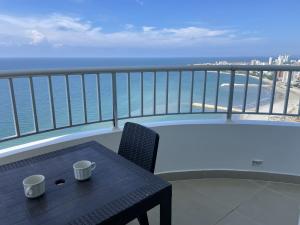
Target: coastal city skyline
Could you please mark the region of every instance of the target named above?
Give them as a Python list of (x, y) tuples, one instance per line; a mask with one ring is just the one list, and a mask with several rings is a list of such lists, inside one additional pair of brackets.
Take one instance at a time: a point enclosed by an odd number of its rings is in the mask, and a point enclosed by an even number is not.
[[(251, 59), (248, 61), (232, 61), (230, 62), (225, 60), (217, 61), (212, 64), (219, 65), (288, 65), (299, 66), (300, 64), (300, 56), (299, 58), (293, 57), (295, 58), (291, 59), (290, 55), (285, 53), (286, 54), (280, 54), (276, 57), (270, 56), (269, 55), (268, 60), (260, 60), (255, 58)], [(294, 86), (300, 88), (300, 73), (299, 71), (295, 71), (291, 73), (291, 84), (292, 88)], [(277, 72), (277, 80), (285, 85), (287, 84), (289, 75), (289, 71), (279, 71), (281, 72)], [(263, 76), (266, 78), (273, 79), (274, 73), (269, 71), (263, 71)], [(252, 74), (255, 75), (259, 76), (259, 74), (257, 71), (253, 71)]]

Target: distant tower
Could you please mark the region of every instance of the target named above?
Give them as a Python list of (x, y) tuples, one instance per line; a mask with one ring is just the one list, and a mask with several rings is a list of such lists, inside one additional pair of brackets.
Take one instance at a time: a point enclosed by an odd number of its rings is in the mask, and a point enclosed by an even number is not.
[(287, 53), (285, 56), (285, 63), (289, 63), (290, 59), (290, 57)]
[(282, 82), (285, 84), (287, 84), (288, 80), (288, 76), (289, 72), (285, 71), (283, 72), (281, 73), (283, 73), (282, 76)]
[(285, 55), (279, 55), (277, 59), (278, 64), (284, 64), (289, 63), (289, 55), (287, 54), (283, 54)]
[(269, 65), (271, 65), (273, 61), (273, 58), (271, 57), (269, 57)]

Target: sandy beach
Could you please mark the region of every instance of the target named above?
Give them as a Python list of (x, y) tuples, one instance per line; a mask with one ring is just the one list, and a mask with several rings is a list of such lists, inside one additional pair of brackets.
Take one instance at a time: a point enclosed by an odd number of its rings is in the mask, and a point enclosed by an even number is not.
[[(284, 85), (281, 81), (277, 81), (273, 106), (273, 113), (283, 113), (284, 107), (285, 98), (287, 86)], [(298, 117), (275, 115), (241, 114), (237, 116), (241, 119), (259, 120), (282, 121), (295, 121), (300, 122), (300, 118)], [(290, 90), (288, 103), (287, 114), (298, 114), (299, 104), (300, 88), (295, 87), (291, 87)], [(260, 105), (259, 112), (264, 113), (268, 113), (270, 109), (270, 102)], [(271, 89), (274, 81), (264, 78), (263, 78), (263, 86)], [(194, 102), (192, 106), (202, 108), (202, 104)], [(214, 105), (206, 105), (204, 106), (208, 109), (214, 109)], [(256, 108), (249, 108), (245, 111), (255, 112)], [(222, 110), (226, 111), (228, 109), (223, 107), (218, 106), (218, 110)], [(246, 74), (241, 73), (237, 73), (234, 75), (241, 76), (246, 76)], [(233, 112), (240, 112), (240, 109), (233, 108)], [(248, 75), (256, 79), (260, 77), (252, 75)], [(230, 85), (228, 84), (221, 84), (220, 87), (226, 85)], [(226, 74), (231, 74), (228, 72), (220, 72)], [(237, 85), (245, 85), (243, 84), (234, 84)]]
[[(282, 113), (284, 109), (285, 98), (286, 92), (287, 87), (281, 82), (277, 81), (274, 101), (273, 108), (273, 113)], [(242, 119), (260, 120), (281, 121), (295, 121), (299, 122), (300, 121), (299, 117), (284, 116), (276, 115), (256, 115), (246, 114), (244, 115), (240, 115), (241, 120)], [(296, 87), (291, 87), (289, 95), (288, 105), (287, 112), (289, 114), (298, 114), (299, 107), (299, 103), (300, 89)], [(266, 103), (268, 104), (260, 105), (260, 106), (259, 112), (269, 112), (270, 107), (270, 103)], [(262, 83), (269, 84), (271, 88), (272, 86), (273, 81), (264, 78)], [(250, 109), (250, 111), (254, 111), (256, 109)]]
[[(274, 101), (273, 108), (273, 113), (282, 113), (284, 109), (284, 105), (287, 86), (284, 85), (281, 81), (277, 81), (276, 84), (276, 88)], [(262, 120), (281, 121), (283, 120), (288, 121), (296, 121), (300, 122), (300, 118), (298, 117), (285, 116), (275, 115), (258, 115), (244, 114), (239, 116), (241, 117), (239, 118), (244, 119)], [(290, 90), (288, 104), (287, 113), (290, 114), (298, 114), (299, 106), (300, 98), (299, 100), (300, 92), (300, 88), (295, 87), (291, 87)], [(262, 112), (269, 112), (270, 107), (270, 103), (265, 103), (267, 104), (261, 105), (259, 111)], [(272, 88), (273, 82), (274, 81), (264, 78), (263, 79), (263, 85)], [(241, 73), (237, 73), (234, 75), (242, 76), (246, 76), (246, 74)], [(252, 78), (259, 79), (259, 76), (250, 75)], [(252, 112), (256, 109), (252, 108), (248, 110)], [(221, 72), (227, 74), (231, 74), (228, 72)]]

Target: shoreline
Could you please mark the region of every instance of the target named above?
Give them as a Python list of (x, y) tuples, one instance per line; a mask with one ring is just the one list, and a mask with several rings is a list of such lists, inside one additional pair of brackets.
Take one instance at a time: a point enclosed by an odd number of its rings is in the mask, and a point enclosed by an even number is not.
[[(286, 91), (287, 87), (277, 82), (276, 85), (276, 89), (274, 99), (273, 108), (272, 112), (277, 113), (282, 113), (284, 109)], [(245, 114), (240, 116), (241, 119), (247, 119), (262, 120), (260, 119), (276, 121), (288, 120), (296, 122), (299, 122), (299, 118), (291, 117), (287, 115), (255, 115)], [(290, 114), (298, 114), (300, 90), (296, 90), (292, 87), (290, 90), (288, 102), (287, 113)], [(259, 112), (267, 112), (268, 114), (270, 107), (270, 103), (268, 100), (268, 102), (260, 106)], [(252, 108), (248, 111), (255, 111), (255, 108)]]
[[(278, 81), (276, 83), (276, 87), (274, 99), (272, 112), (277, 113), (282, 113), (284, 109), (285, 98), (287, 86), (285, 86), (282, 82)], [(298, 114), (299, 105), (300, 101), (299, 97), (300, 95), (300, 89), (295, 87), (290, 87), (290, 91), (289, 95), (287, 113), (290, 114)], [(242, 119), (246, 119), (261, 120), (261, 119), (277, 121), (280, 120), (285, 120), (288, 115), (260, 115), (242, 114), (238, 116)], [(265, 103), (259, 106), (259, 112), (268, 113), (270, 108), (270, 100)], [(263, 77), (261, 81), (265, 84), (264, 87), (267, 88), (272, 88), (273, 81)], [(247, 110), (247, 112), (255, 112), (256, 107), (252, 107)], [(250, 75), (248, 76), (259, 80), (259, 76)], [(200, 107), (202, 107), (201, 104), (195, 102), (193, 105)], [(296, 118), (291, 118), (290, 120), (296, 122), (300, 120)], [(234, 75), (243, 76), (247, 75), (242, 73), (237, 73)], [(230, 75), (230, 72), (220, 72), (220, 74), (226, 74)], [(216, 71), (210, 71), (216, 73)], [(239, 85), (245, 85), (244, 83)], [(233, 110), (237, 112), (237, 109)], [(222, 83), (220, 86), (221, 87)]]

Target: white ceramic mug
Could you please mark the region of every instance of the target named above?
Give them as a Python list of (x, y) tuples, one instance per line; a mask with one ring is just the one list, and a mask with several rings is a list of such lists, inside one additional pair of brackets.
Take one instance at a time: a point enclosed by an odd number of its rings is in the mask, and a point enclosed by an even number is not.
[(41, 196), (45, 191), (45, 177), (42, 175), (31, 175), (33, 176), (26, 177), (23, 181), (24, 192), (26, 197), (31, 198), (35, 198)]
[(81, 160), (83, 161), (79, 161), (73, 164), (74, 173), (75, 179), (80, 180), (80, 181), (85, 180), (90, 178), (93, 170), (96, 168), (96, 164), (95, 162), (91, 162), (87, 160)]

